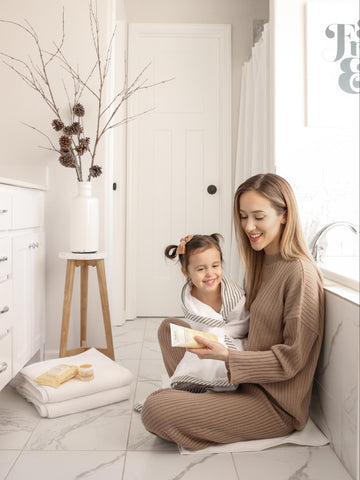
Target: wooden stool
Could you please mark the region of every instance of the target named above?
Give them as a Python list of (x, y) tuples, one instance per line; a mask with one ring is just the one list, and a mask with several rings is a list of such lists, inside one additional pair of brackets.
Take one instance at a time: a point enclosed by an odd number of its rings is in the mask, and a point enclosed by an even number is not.
[[(67, 264), (64, 295), (60, 348), (60, 357), (75, 355), (85, 351), (90, 348), (86, 343), (87, 315), (88, 281), (88, 266), (96, 267), (100, 295), (107, 348), (95, 348), (114, 360), (113, 340), (112, 334), (106, 282), (104, 262), (105, 254), (101, 252), (90, 254), (81, 254), (61, 252), (58, 257), (67, 260)], [(80, 340), (81, 346), (78, 348), (67, 350), (67, 345), (74, 277), (75, 267), (81, 267), (81, 303), (80, 307), (81, 313), (80, 318), (81, 322), (80, 331)]]

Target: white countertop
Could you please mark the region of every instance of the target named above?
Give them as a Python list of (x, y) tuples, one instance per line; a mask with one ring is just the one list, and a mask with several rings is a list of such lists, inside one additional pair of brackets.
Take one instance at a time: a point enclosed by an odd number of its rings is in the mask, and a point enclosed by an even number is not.
[(3, 184), (12, 186), (16, 186), (26, 188), (42, 190), (47, 190), (47, 185), (43, 185), (30, 183), (22, 180), (19, 180), (10, 178), (0, 177), (0, 184)]

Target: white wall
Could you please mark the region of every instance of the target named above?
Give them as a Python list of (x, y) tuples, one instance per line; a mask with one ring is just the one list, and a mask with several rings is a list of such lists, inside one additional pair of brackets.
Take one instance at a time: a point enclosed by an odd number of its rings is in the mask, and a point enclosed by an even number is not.
[[(77, 182), (74, 170), (59, 165), (56, 152), (37, 148), (41, 145), (48, 146), (46, 138), (22, 125), (23, 121), (35, 126), (50, 136), (52, 131), (51, 122), (55, 117), (43, 100), (2, 64), (0, 64), (0, 76), (1, 80), (0, 99), (2, 114), (0, 118), (0, 140), (1, 144), (0, 169), (8, 163), (48, 167), (49, 175), (49, 188), (46, 195), (46, 213), (45, 220), (47, 253), (46, 284), (46, 349), (58, 351), (59, 346), (66, 262), (58, 258), (58, 252), (68, 250), (68, 218), (71, 199), (77, 189)], [(7, 0), (0, 2), (0, 18), (23, 23), (24, 18), (28, 20), (38, 33), (44, 45), (51, 50), (53, 40), (59, 41), (61, 37), (61, 26), (62, 6), (65, 6), (66, 55), (86, 71), (92, 67), (93, 61), (91, 54), (92, 40), (90, 36), (88, 8), (88, 0), (53, 2), (45, 0)], [(34, 51), (28, 37), (13, 26), (0, 23), (0, 50), (21, 58)], [(98, 16), (103, 27), (103, 37), (108, 36), (113, 10), (112, 0), (102, 0)], [(82, 102), (87, 110), (84, 120), (87, 135), (92, 139), (94, 134), (95, 116), (92, 103), (84, 96)], [(57, 68), (54, 74), (59, 106), (63, 109), (67, 108), (67, 100), (64, 94), (61, 80), (64, 75), (62, 69)], [(105, 188), (108, 177), (104, 175), (94, 181), (95, 194), (100, 198), (101, 210), (105, 211)], [(104, 142), (98, 154), (97, 161), (107, 173), (107, 146)], [(99, 306), (89, 304), (89, 321), (99, 318)], [(76, 320), (71, 327), (70, 334), (74, 339), (73, 347), (79, 336), (79, 327)], [(96, 328), (90, 327), (89, 339), (102, 335), (101, 322), (96, 322), (100, 328), (100, 334)], [(97, 286), (90, 282), (90, 301), (97, 296)], [(78, 288), (74, 296), (74, 308), (78, 308)], [(106, 217), (103, 214), (101, 230), (103, 235)], [(104, 235), (101, 236), (101, 248), (104, 248)]]

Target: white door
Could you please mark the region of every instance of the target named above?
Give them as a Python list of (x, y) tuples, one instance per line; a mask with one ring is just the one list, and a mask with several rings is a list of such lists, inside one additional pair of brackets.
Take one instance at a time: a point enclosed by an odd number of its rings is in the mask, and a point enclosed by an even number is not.
[(229, 25), (137, 24), (131, 24), (129, 28), (129, 79), (133, 78), (150, 62), (144, 77), (153, 83), (172, 78), (170, 82), (145, 90), (131, 98), (129, 116), (153, 109), (129, 124), (128, 135), (128, 164), (127, 227), (126, 304), (127, 318), (138, 316), (158, 316), (181, 315), (180, 302), (180, 291), (184, 280), (179, 265), (164, 258), (164, 249), (169, 244), (177, 244), (182, 236), (198, 233), (202, 234), (221, 233), (225, 239), (225, 259), (230, 242), (232, 197), (231, 182), (231, 33)]

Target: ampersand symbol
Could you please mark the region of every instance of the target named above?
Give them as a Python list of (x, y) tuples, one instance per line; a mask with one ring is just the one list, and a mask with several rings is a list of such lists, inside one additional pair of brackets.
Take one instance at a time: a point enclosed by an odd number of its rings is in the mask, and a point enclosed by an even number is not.
[(340, 67), (343, 73), (339, 77), (338, 82), (341, 89), (346, 92), (355, 94), (360, 92), (360, 62), (358, 58), (350, 57), (346, 58), (340, 62)]

